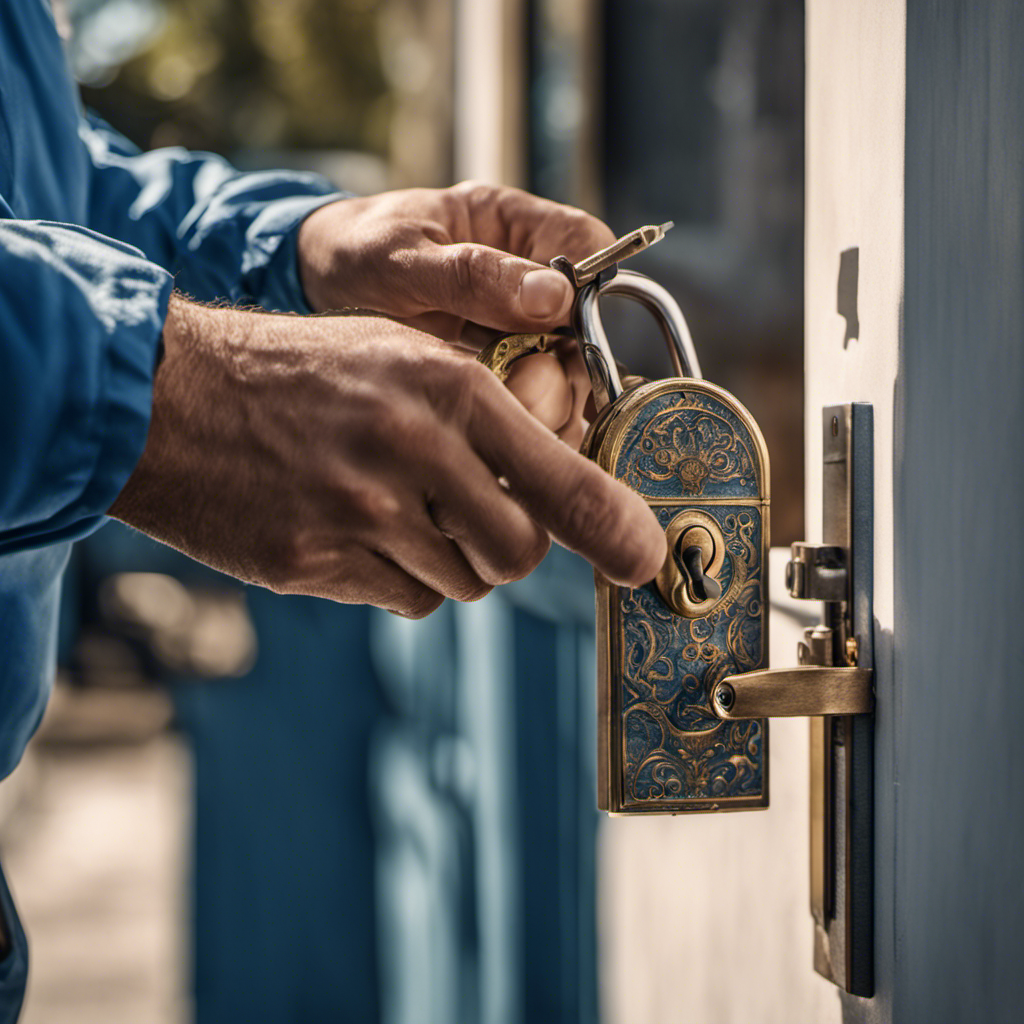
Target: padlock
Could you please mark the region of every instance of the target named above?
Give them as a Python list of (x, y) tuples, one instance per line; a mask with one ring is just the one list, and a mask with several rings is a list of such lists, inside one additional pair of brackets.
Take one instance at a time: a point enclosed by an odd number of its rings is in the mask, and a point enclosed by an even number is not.
[[(703, 380), (684, 317), (669, 293), (654, 281), (634, 272), (621, 271), (580, 288), (574, 310), (574, 324), (599, 410), (580, 450), (645, 499), (667, 533), (668, 558), (655, 580), (642, 587), (619, 587), (595, 572), (598, 685), (598, 806), (615, 815), (765, 808), (768, 804), (768, 735), (766, 719), (725, 721), (712, 710), (711, 696), (721, 679), (767, 666), (768, 649), (767, 559), (769, 547), (769, 459), (763, 437), (751, 414), (726, 390)], [(624, 388), (600, 318), (599, 298), (615, 294), (639, 301), (656, 315), (666, 339), (677, 376)]]
[[(609, 266), (580, 287), (576, 268), (560, 256), (551, 262), (577, 284), (572, 331), (583, 354), (598, 411), (580, 450), (645, 498), (667, 533), (668, 556), (656, 579), (643, 587), (621, 588), (595, 572), (598, 685), (598, 807), (616, 815), (751, 809), (768, 806), (768, 720), (729, 718), (718, 683), (768, 665), (769, 456), (761, 433), (751, 414), (726, 390), (702, 380), (698, 360), (684, 316), (669, 291), (646, 276)], [(611, 294), (632, 298), (653, 312), (665, 338), (676, 376), (655, 381), (621, 377), (601, 321), (598, 300)], [(477, 357), (504, 381), (513, 362), (528, 354), (553, 348), (560, 335), (510, 335), (494, 342)]]

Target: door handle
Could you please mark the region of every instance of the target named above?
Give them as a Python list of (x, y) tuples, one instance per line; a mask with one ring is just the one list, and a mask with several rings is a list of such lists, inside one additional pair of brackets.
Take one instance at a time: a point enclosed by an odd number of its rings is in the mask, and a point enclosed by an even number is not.
[[(871, 714), (874, 709), (873, 670), (856, 665), (860, 645), (845, 622), (842, 648), (848, 664), (837, 666), (833, 663), (837, 639), (831, 626), (823, 624), (804, 629), (804, 638), (797, 646), (797, 667), (759, 670), (727, 676), (714, 687), (711, 696), (712, 709), (722, 720), (739, 720), (751, 718), (796, 717)], [(848, 601), (849, 574), (846, 569), (846, 550), (838, 545), (793, 543), (786, 571), (787, 588), (791, 597), (818, 600), (839, 606), (830, 617), (844, 618), (842, 605)]]
[(870, 714), (874, 709), (873, 676), (872, 670), (855, 667), (832, 667), (822, 668), (806, 665), (785, 669), (763, 670), (727, 677), (718, 683), (712, 695), (712, 704), (717, 715), (724, 720), (781, 717), (805, 717), (831, 715)]

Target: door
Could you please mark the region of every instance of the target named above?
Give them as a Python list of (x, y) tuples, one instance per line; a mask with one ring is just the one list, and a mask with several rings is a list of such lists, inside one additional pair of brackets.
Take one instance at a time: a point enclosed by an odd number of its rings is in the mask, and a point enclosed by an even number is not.
[[(1024, 312), (1023, 7), (1006, 3), (807, 0), (807, 168), (805, 294), (806, 523), (808, 540), (821, 538), (821, 409), (852, 400), (874, 406), (874, 638), (876, 677), (874, 904), (875, 994), (867, 999), (843, 994), (812, 972), (807, 897), (806, 725), (782, 721), (772, 724), (772, 808), (765, 814), (695, 820), (613, 821), (605, 825), (601, 877), (608, 1019), (695, 1022), (1006, 1022), (1022, 1020), (1024, 920), (1019, 850), (1024, 834), (1024, 761), (1017, 725), (1024, 707), (1024, 646), (1019, 638), (1024, 554), (1017, 509), (1024, 492)], [(781, 564), (773, 564), (772, 664), (793, 664), (794, 637), (786, 637)]]
[[(1020, 1021), (1024, 979), (1018, 965), (1024, 930), (1018, 850), (1024, 830), (1023, 765), (1016, 725), (1024, 704), (1019, 587), (1024, 558), (1015, 508), (1024, 492), (1022, 319), (1024, 162), (1022, 152), (1024, 10), (1012, 3), (810, 2), (808, 20), (807, 414), (831, 402), (868, 399), (875, 406), (875, 638), (877, 690), (875, 785), (875, 998), (843, 998), (846, 1022)], [(819, 492), (820, 440), (808, 434), (808, 495)], [(857, 252), (855, 285), (846, 255), (846, 281), (837, 282), (844, 253)]]

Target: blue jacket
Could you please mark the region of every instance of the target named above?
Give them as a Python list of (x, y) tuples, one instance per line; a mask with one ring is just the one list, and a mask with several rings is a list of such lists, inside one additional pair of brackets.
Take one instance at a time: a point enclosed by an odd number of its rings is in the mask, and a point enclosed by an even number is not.
[[(1, 0), (0, 5), (0, 778), (13, 771), (43, 712), (54, 671), (59, 582), (72, 541), (98, 526), (137, 462), (145, 442), (156, 353), (172, 284), (196, 298), (255, 302), (267, 308), (307, 312), (295, 261), (295, 236), (301, 219), (337, 193), (327, 181), (312, 175), (288, 172), (238, 173), (218, 157), (171, 149), (142, 154), (105, 125), (82, 114), (47, 0)], [(24, 972), (24, 942), (0, 964), (0, 1024), (17, 1018)], [(0, 906), (14, 914), (0, 886)], [(8, 920), (8, 930), (22, 935), (16, 921)]]

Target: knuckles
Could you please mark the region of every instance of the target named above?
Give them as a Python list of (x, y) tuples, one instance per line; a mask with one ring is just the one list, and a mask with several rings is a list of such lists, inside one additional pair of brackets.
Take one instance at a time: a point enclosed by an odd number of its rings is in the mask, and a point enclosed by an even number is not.
[(390, 530), (394, 528), (401, 528), (403, 516), (403, 503), (393, 491), (384, 487), (366, 486), (349, 492), (339, 504), (339, 511), (348, 516), (353, 524), (363, 528)]
[(403, 617), (415, 620), (424, 618), (438, 609), (444, 600), (444, 596), (425, 587), (421, 590), (399, 596), (395, 602), (386, 606), (390, 610)]
[(485, 574), (489, 584), (502, 585), (520, 580), (531, 574), (544, 558), (550, 548), (550, 539), (545, 532), (538, 530), (532, 539), (513, 546), (506, 546), (492, 557), (491, 564)]
[(472, 206), (493, 202), (501, 190), (501, 186), (496, 186), (474, 179), (466, 179), (451, 186), (446, 190), (452, 198)]
[(451, 287), (448, 297), (450, 305), (461, 305), (457, 300), (481, 288), (496, 276), (497, 268), (487, 252), (473, 243), (457, 243), (450, 246), (447, 258), (449, 262)]
[[(471, 358), (452, 356), (432, 368), (432, 372), (425, 374), (424, 384), (432, 407), (441, 420), (458, 425), (459, 429), (464, 429), (478, 409), (487, 405), (489, 396), (493, 396), (496, 388), (504, 391), (503, 387), (491, 371), (482, 364)], [(442, 449), (432, 448), (433, 454), (442, 454)]]

